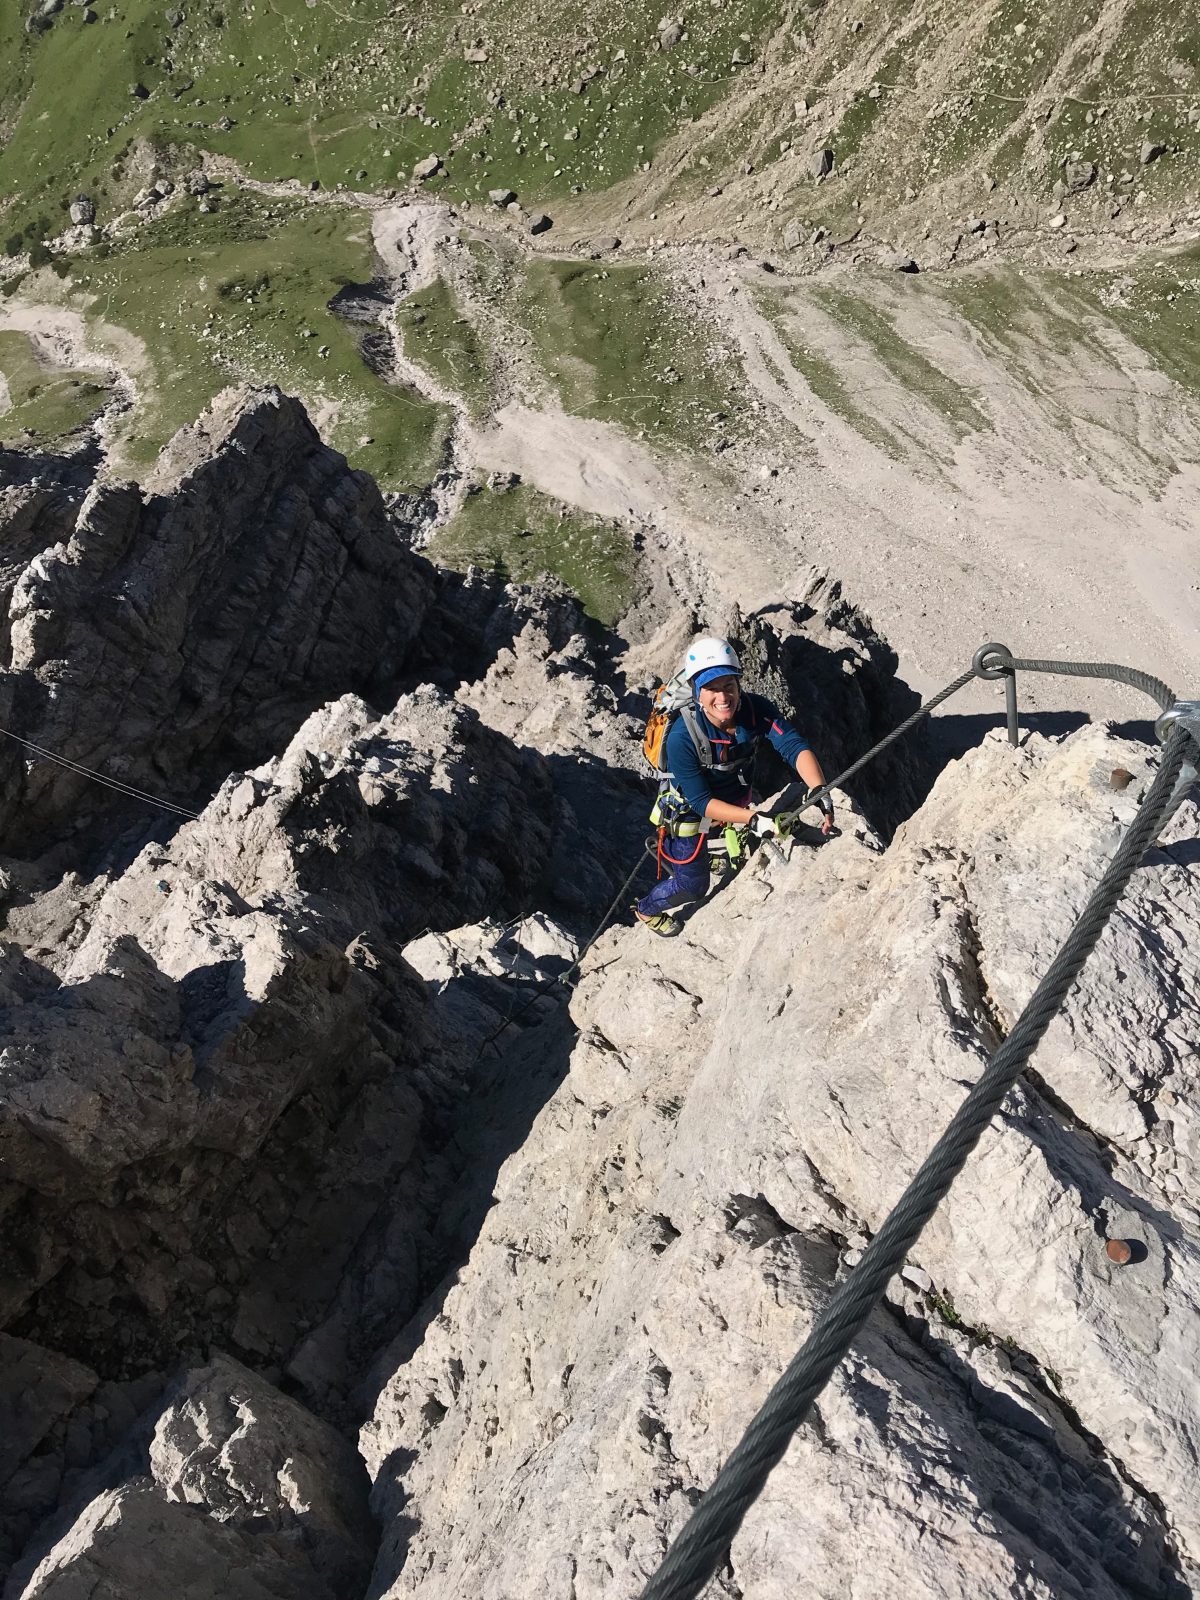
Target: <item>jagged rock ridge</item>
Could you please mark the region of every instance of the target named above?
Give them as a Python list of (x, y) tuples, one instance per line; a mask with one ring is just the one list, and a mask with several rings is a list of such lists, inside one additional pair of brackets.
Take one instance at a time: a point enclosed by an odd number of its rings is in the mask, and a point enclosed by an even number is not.
[[(578, 607), (559, 591), (443, 576), (410, 551), (368, 483), (318, 443), (294, 403), (263, 393), (230, 397), (177, 441), (145, 496), (28, 472), (9, 488), (13, 690), (27, 734), (107, 766), (128, 747), (133, 774), (178, 788), (203, 773), (201, 816), (147, 826), (131, 807), (10, 755), (9, 901), (0, 964), (5, 1013), (0, 1074), (0, 1324), (0, 1559), (17, 1564), (5, 1596), (148, 1593), (147, 1548), (173, 1559), (196, 1595), (355, 1595), (374, 1557), (360, 1467), (313, 1410), (343, 1427), (373, 1395), (363, 1376), (405, 1323), (410, 1370), (384, 1359), (385, 1392), (366, 1446), (389, 1535), (370, 1589), (461, 1580), (465, 1592), (584, 1592), (644, 1563), (729, 1442), (722, 1395), (697, 1401), (725, 1433), (671, 1462), (691, 1323), (663, 1296), (651, 1359), (589, 1347), (555, 1302), (587, 1271), (586, 1293), (604, 1310), (677, 1267), (705, 1305), (707, 1360), (756, 1302), (772, 1332), (742, 1351), (763, 1383), (870, 1207), (823, 1149), (787, 1185), (720, 1167), (730, 1152), (686, 1136), (719, 1178), (717, 1211), (698, 1193), (666, 1194), (643, 1215), (640, 1188), (688, 1127), (738, 1128), (688, 1077), (707, 1040), (723, 1063), (740, 1004), (752, 1029), (784, 988), (759, 912), (786, 903), (791, 961), (807, 926), (834, 950), (859, 895), (871, 938), (896, 920), (869, 897), (880, 841), (867, 826), (783, 881), (758, 868), (694, 921), (679, 949), (647, 949), (629, 929), (610, 936), (590, 962), (575, 1025), (531, 984), (562, 971), (643, 844), (647, 795), (635, 760), (646, 689), (697, 624), (737, 632), (754, 685), (789, 702), (831, 769), (912, 707), (887, 647), (827, 580), (748, 620), (697, 603), (659, 626), (645, 604), (633, 647), (585, 633)], [(1033, 1390), (986, 1341), (963, 1346), (974, 1377), (946, 1376), (946, 1332), (913, 1355), (917, 1300), (885, 1335), (878, 1386), (917, 1385), (910, 1454), (927, 1466), (930, 1428), (957, 1442), (965, 1418), (999, 1418), (998, 1438), (967, 1452), (965, 1480), (986, 1485), (1003, 1547), (1066, 1500), (1085, 1554), (1062, 1570), (1093, 1577), (1102, 1517), (1119, 1515), (1129, 1543), (1112, 1571), (1150, 1583), (1185, 1559), (1173, 1509), (1136, 1452), (1092, 1441), (1066, 1406), (1029, 1421)], [(472, 1500), (490, 1517), (491, 1460), (509, 1460), (529, 1416), (573, 1463), (617, 1463), (631, 1498), (598, 1522), (562, 1454), (530, 1458), (572, 1501), (565, 1546), (531, 1536), (519, 1571), (474, 1531)], [(467, 1349), (479, 1319), (529, 1357), (530, 1396), (474, 1412), (484, 1443), (446, 1444), (481, 1378), (457, 1352), (438, 1368), (443, 1340)], [(1188, 1024), (1173, 1013), (1109, 1084), (1105, 1127), (1164, 1143), (1128, 1106), (1165, 1103), (1160, 1075)], [(921, 756), (908, 748), (859, 792), (888, 834), (928, 787)], [(998, 1554), (989, 1522), (962, 1573), (1001, 1585), (1028, 1552)], [(477, 1240), (451, 1326), (432, 1286)], [(901, 1499), (880, 1505), (849, 1463), (843, 1493), (883, 1528)], [(771, 1254), (771, 1283), (745, 1263), (715, 1285), (732, 1240)], [(514, 1233), (507, 1219), (532, 1173), (549, 1213)], [(391, 1478), (400, 1471), (428, 1530), (404, 1535)], [(560, 1256), (563, 1220), (574, 1228), (559, 1290), (524, 1282)], [(1002, 1458), (1028, 1448), (1047, 1485), (1035, 1497)], [(221, 596), (266, 585), (257, 628)], [(858, 1438), (873, 1413), (860, 1388), (845, 1400), (845, 1427)], [(933, 1508), (948, 1537), (961, 1538), (959, 1503), (947, 1491)], [(477, 1295), (500, 1230), (496, 1299)], [(641, 1499), (645, 1451), (671, 1470)], [(993, 948), (971, 922), (964, 937), (977, 966)], [(509, 1380), (508, 1352), (486, 1357), (500, 1393)], [(833, 1510), (816, 1502), (809, 1532), (825, 1539)], [(328, 579), (337, 599), (315, 608), (304, 597)], [(499, 1208), (485, 1225), (495, 1174), (506, 1159)], [(909, 1485), (908, 1516), (926, 1515), (928, 1494)], [(634, 1222), (610, 1261), (606, 1228)], [(70, 676), (77, 661), (93, 665), (95, 690)], [(931, 1553), (928, 1578), (950, 1587), (943, 1561)], [(570, 1065), (568, 1086), (524, 1135)], [(277, 594), (280, 572), (304, 575), (292, 594)], [(305, 492), (281, 483), (279, 456)]]
[[(18, 549), (26, 564), (0, 572), (4, 612), (4, 722), (77, 761), (177, 799), (203, 792), (205, 781), (277, 750), (305, 714), (333, 692), (370, 692), (395, 680), (434, 595), (433, 574), (397, 540), (374, 482), (322, 443), (299, 403), (272, 390), (219, 395), (198, 423), (171, 442), (145, 495), (135, 483), (96, 483), (73, 505), (70, 492), (26, 484), (18, 493), (17, 522), (31, 527)], [(9, 846), (95, 804), (98, 792), (64, 769), (39, 765), (25, 772), (19, 751), (0, 750), (1, 816)], [(29, 539), (50, 519), (57, 542), (34, 550)]]

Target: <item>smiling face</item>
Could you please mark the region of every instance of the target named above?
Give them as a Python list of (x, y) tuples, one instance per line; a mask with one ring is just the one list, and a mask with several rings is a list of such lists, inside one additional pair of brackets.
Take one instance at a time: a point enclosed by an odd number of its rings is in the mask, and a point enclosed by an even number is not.
[(731, 674), (715, 680), (701, 688), (698, 696), (701, 710), (716, 727), (729, 727), (734, 720), (740, 700), (740, 688), (738, 678)]

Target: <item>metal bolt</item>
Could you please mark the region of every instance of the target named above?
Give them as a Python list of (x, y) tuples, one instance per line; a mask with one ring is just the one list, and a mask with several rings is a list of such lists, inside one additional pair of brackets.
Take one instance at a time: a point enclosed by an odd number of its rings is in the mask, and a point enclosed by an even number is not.
[(1106, 1244), (1106, 1253), (1109, 1259), (1118, 1265), (1122, 1266), (1129, 1263), (1132, 1253), (1129, 1243), (1121, 1239), (1109, 1239)]

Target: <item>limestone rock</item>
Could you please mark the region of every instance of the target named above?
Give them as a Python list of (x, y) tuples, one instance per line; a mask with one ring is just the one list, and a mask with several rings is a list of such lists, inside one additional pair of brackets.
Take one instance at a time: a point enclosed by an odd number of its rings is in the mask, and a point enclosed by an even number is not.
[[(108, 1593), (142, 1595), (157, 1592), (145, 1566), (151, 1556), (167, 1569), (177, 1557), (197, 1596), (224, 1594), (225, 1568), (231, 1561), (250, 1570), (266, 1592), (334, 1596), (360, 1592), (367, 1581), (376, 1538), (367, 1507), (367, 1480), (357, 1452), (346, 1438), (229, 1357), (217, 1353), (207, 1365), (183, 1373), (135, 1423), (114, 1455), (76, 1483), (72, 1504), (39, 1534), (5, 1592), (11, 1596), (84, 1593), (102, 1570)], [(141, 1544), (153, 1527), (163, 1545), (148, 1552)]]
[(14, 1600), (135, 1600), (162, 1592), (165, 1574), (172, 1594), (183, 1600), (210, 1600), (219, 1595), (236, 1600), (338, 1600), (337, 1594), (312, 1573), (297, 1568), (268, 1544), (161, 1497), (150, 1479), (134, 1479), (97, 1497), (57, 1545), (46, 1556)]
[(508, 188), (501, 187), (489, 190), (489, 198), (492, 203), (500, 207), (505, 207), (516, 201), (517, 197), (516, 192)]
[(553, 225), (551, 217), (544, 213), (536, 213), (530, 219), (528, 225), (529, 234), (537, 235), (548, 231)]
[[(1037, 981), (1146, 789), (1146, 751), (1093, 726), (1059, 743), (1032, 736), (1015, 752), (996, 737), (948, 769), (888, 850), (843, 804), (843, 835), (817, 851), (795, 846), (785, 866), (763, 853), (671, 941), (617, 929), (592, 950), (571, 1007), (579, 1032), (567, 1079), (498, 1178), (496, 1203), (466, 1264), (397, 1341), (383, 1365), (391, 1370), (362, 1439), (386, 1533), (374, 1583), (379, 1594), (636, 1594), (806, 1331), (838, 1272), (841, 1248), (862, 1249)], [(1200, 816), (1190, 803), (1144, 866), (1044, 1046), (921, 1239), (919, 1261), (869, 1322), (734, 1541), (728, 1575), (742, 1594), (844, 1596), (846, 1570), (869, 1571), (880, 1593), (979, 1598), (1022, 1590), (1043, 1600), (1190, 1591), (1200, 1574), (1200, 1522), (1195, 1513), (1200, 1216), (1196, 1203), (1200, 893), (1171, 841), (1194, 837)], [(1136, 1239), (1141, 1263), (1114, 1267), (1103, 1250), (1109, 1237)], [(1121, 794), (1108, 783), (1115, 764), (1136, 775)]]
[(827, 148), (822, 148), (812, 153), (808, 161), (808, 171), (811, 176), (818, 179), (825, 177), (833, 170), (835, 159), (833, 151)]
[[(347, 688), (369, 692), (396, 675), (433, 595), (433, 574), (396, 539), (375, 483), (322, 443), (299, 403), (269, 389), (228, 391), (168, 445), (144, 492), (134, 484), (104, 483), (86, 494), (66, 539), (42, 549), (4, 578), (0, 599), (8, 614), (5, 684), (0, 694), (7, 725), (77, 761), (178, 801), (210, 777), (260, 759), (287, 739), (314, 704)], [(87, 807), (111, 803), (111, 794), (55, 765), (37, 764), (28, 773), (8, 746), (0, 754), (0, 815), (9, 848)]]
[(1068, 192), (1079, 192), (1091, 186), (1096, 181), (1097, 171), (1095, 163), (1088, 161), (1069, 162), (1064, 170), (1066, 188)]
[(419, 181), (423, 181), (436, 175), (442, 169), (442, 161), (439, 155), (432, 154), (416, 162), (413, 168), (413, 178)]
[[(110, 1340), (147, 1352), (190, 1325), (220, 1328), (243, 1351), (280, 1358), (297, 1342), (297, 1323), (318, 1321), (339, 1272), (417, 1148), (425, 1098), (454, 1095), (457, 1071), (431, 1042), (422, 991), (394, 948), (426, 927), (455, 927), (486, 913), (512, 914), (547, 874), (592, 855), (566, 802), (556, 807), (549, 767), (434, 689), (407, 696), (382, 720), (350, 696), (308, 719), (280, 760), (228, 781), (199, 820), (180, 829), (169, 847), (151, 845), (87, 905), (76, 904), (74, 945), (57, 956), (58, 971), (11, 948), (0, 970), (4, 1015), (0, 1137), (12, 1245), (37, 1267), (7, 1282), (0, 1318), (18, 1314), (60, 1348), (100, 1349)], [(394, 1266), (379, 1286), (381, 1313), (416, 1290), (413, 1275)], [(596, 880), (580, 869), (570, 875), (572, 896), (612, 896), (616, 862)], [(353, 1149), (364, 1117), (376, 1116), (391, 1132), (370, 1156)], [(322, 1128), (320, 1146), (298, 1165), (290, 1119)], [(410, 1234), (419, 1231), (420, 1209), (401, 1199)], [(86, 1252), (86, 1274), (61, 1269)], [(222, 1284), (215, 1312), (207, 1293)]]
[(69, 215), (72, 223), (76, 225), (86, 225), (95, 223), (96, 211), (94, 202), (90, 196), (80, 194), (71, 204), (69, 208)]
[[(90, 1368), (22, 1339), (0, 1333), (0, 1580), (20, 1551), (34, 1523), (52, 1509), (58, 1496), (67, 1462), (67, 1428), (76, 1409), (93, 1395), (100, 1380)], [(62, 1439), (62, 1450), (53, 1449), (56, 1439)]]
[(218, 1354), (208, 1366), (187, 1372), (168, 1393), (147, 1448), (149, 1474), (166, 1500), (201, 1507), (220, 1524), (274, 1535), (317, 1572), (334, 1594), (361, 1592), (367, 1581), (375, 1535), (367, 1505), (368, 1479), (352, 1442), (229, 1357)]

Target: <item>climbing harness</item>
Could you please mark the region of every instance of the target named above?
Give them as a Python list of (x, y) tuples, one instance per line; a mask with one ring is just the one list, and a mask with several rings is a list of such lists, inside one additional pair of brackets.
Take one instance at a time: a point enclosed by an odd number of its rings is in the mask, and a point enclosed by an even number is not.
[(725, 1559), (733, 1538), (796, 1431), (897, 1271), (903, 1266), (926, 1225), (1029, 1060), (1094, 947), (1148, 846), (1157, 838), (1195, 781), (1200, 760), (1200, 701), (1179, 701), (1161, 680), (1122, 665), (1015, 658), (1005, 646), (992, 643), (979, 648), (969, 672), (960, 676), (832, 782), (809, 794), (800, 811), (843, 782), (974, 677), (1005, 678), (1009, 741), (1018, 743), (1015, 684), (1017, 670), (1113, 680), (1140, 689), (1158, 702), (1161, 713), (1155, 728), (1164, 748), (1158, 773), (1097, 886), (1022, 1013), (853, 1270), (834, 1291), (805, 1341), (744, 1433), (644, 1590), (640, 1600), (694, 1600)]

